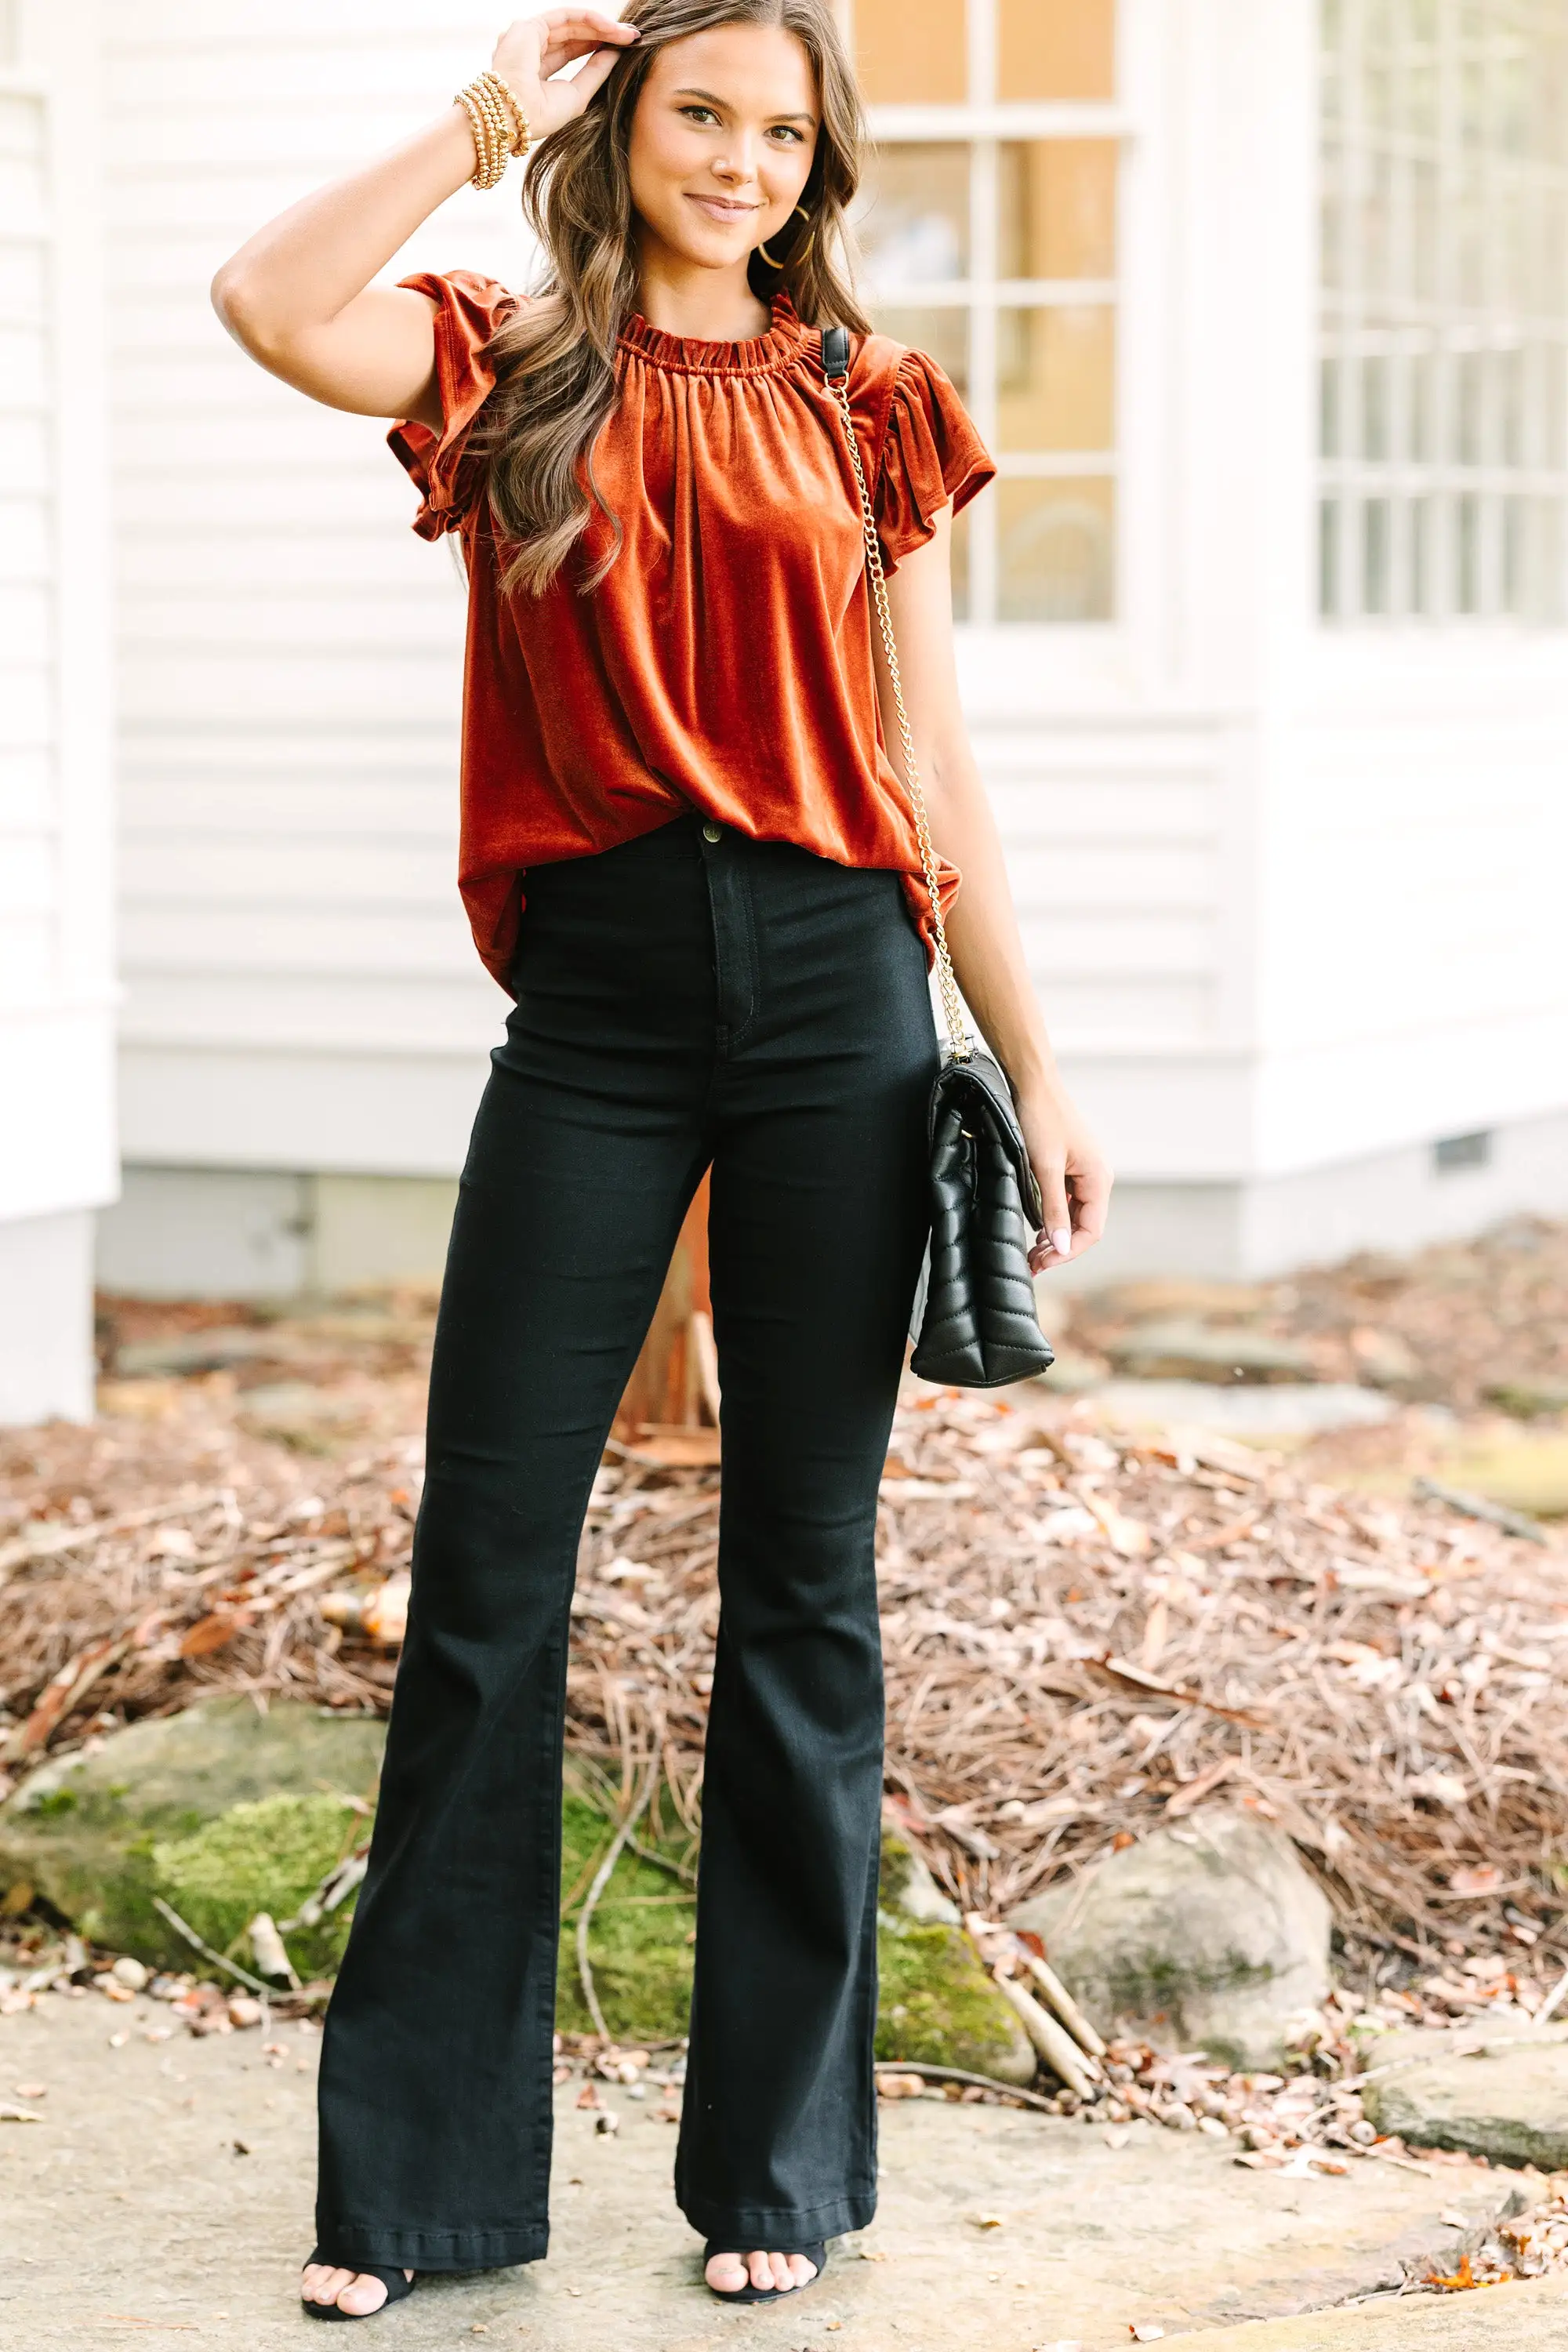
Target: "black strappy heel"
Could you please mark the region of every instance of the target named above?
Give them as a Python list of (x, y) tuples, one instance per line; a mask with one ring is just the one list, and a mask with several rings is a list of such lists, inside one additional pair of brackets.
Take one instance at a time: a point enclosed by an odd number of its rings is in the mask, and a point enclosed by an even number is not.
[[(790, 2289), (759, 2288), (748, 2279), (744, 2288), (730, 2291), (710, 2286), (709, 2290), (721, 2303), (740, 2305), (779, 2301), (805, 2291), (821, 2279), (826, 2266), (826, 2248), (825, 2241), (805, 2244), (770, 2247), (769, 2251), (787, 2255), (797, 2255), (813, 2263), (816, 2267), (813, 2278)], [(705, 2248), (705, 2264), (718, 2253), (731, 2252), (744, 2263), (744, 2252), (727, 2242), (710, 2240)]]
[[(373, 2318), (412, 2293), (416, 2278), (405, 2276), (404, 2266), (388, 2267), (356, 2260), (353, 2263), (331, 2262), (331, 2268), (352, 2268), (357, 2274), (374, 2276), (387, 2288), (384, 2302), (371, 2313), (355, 2313), (344, 2310), (335, 2303), (321, 2304), (300, 2297), (301, 2306), (308, 2315), (324, 2321), (351, 2321)], [(330, 2263), (318, 2246), (309, 2257), (305, 2267)]]

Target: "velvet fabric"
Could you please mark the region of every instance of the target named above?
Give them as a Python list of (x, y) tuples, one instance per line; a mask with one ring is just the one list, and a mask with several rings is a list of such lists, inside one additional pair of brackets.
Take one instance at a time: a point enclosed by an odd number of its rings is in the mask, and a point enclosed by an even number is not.
[[(433, 303), (443, 428), (400, 422), (388, 438), (423, 495), (414, 528), (426, 538), (461, 533), (468, 578), (459, 882), (479, 954), (503, 986), (516, 945), (527, 868), (612, 848), (694, 810), (755, 840), (791, 843), (843, 866), (900, 872), (930, 951), (930, 912), (909, 800), (887, 755), (877, 694), (858, 501), (840, 415), (822, 377), (820, 329), (805, 328), (781, 290), (766, 334), (732, 342), (677, 338), (634, 312), (622, 329), (616, 364), (621, 396), (593, 449), (594, 477), (625, 534), (616, 563), (590, 594), (577, 583), (615, 542), (614, 525), (595, 508), (581, 546), (543, 595), (505, 594), (481, 466), (468, 449), (472, 425), (495, 382), (485, 347), (521, 301), (495, 281), (459, 272), (404, 279)], [(938, 509), (963, 508), (996, 470), (949, 379), (931, 358), (875, 334), (852, 337), (848, 397), (887, 570), (931, 536)]]

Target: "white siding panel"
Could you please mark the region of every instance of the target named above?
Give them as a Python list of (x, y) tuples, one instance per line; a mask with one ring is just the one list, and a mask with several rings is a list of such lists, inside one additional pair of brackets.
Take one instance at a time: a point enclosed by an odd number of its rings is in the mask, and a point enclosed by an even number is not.
[(47, 509), (37, 499), (0, 495), (0, 582), (46, 581), (51, 576), (52, 552)]
[[(122, 919), (123, 952), (128, 971), (181, 971), (188, 983), (206, 972), (252, 973), (269, 999), (273, 976), (309, 976), (320, 984), (321, 1018), (329, 1024), (337, 1015), (331, 987), (333, 978), (426, 973), (452, 978), (474, 968), (473, 950), (460, 919), (390, 907), (336, 907), (329, 917), (299, 905), (292, 891), (283, 901), (256, 903), (243, 910), (141, 898), (128, 901)], [(366, 1036), (366, 1045), (384, 1046), (379, 1028)]]
[(341, 972), (333, 975), (331, 1029), (322, 1024), (320, 991), (312, 975), (289, 972), (269, 977), (264, 994), (257, 989), (255, 973), (207, 970), (199, 993), (179, 973), (143, 969), (129, 997), (123, 1030), (130, 1040), (158, 1039), (165, 1049), (177, 1045), (207, 1050), (294, 1048), (303, 1052), (355, 1052), (375, 1038), (382, 1053), (454, 1054), (469, 1056), (501, 1040), (509, 1000), (471, 957), (449, 975), (399, 966), (384, 972)]
[(123, 885), (138, 904), (196, 905), (236, 911), (287, 903), (302, 916), (351, 904), (446, 912), (453, 885), (425, 843), (389, 842), (376, 835), (352, 839), (212, 838), (171, 831), (140, 835), (126, 849), (122, 866)]
[[(110, 828), (104, 591), (110, 567), (103, 450), (95, 68), (89, 8), (79, 0), (25, 0), (16, 18), (24, 86), (0, 90), (0, 1228), (71, 1216), (113, 1194), (107, 848)], [(0, 1378), (12, 1412), (29, 1410), (28, 1369), (0, 1317)], [(53, 1303), (62, 1317), (77, 1315), (80, 1281)]]

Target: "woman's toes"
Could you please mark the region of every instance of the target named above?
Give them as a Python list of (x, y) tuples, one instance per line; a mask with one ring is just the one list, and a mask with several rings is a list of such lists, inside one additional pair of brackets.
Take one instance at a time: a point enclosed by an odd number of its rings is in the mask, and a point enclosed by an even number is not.
[(335, 2304), (339, 2292), (350, 2283), (354, 2274), (350, 2271), (319, 2263), (305, 2266), (301, 2282), (302, 2300), (327, 2305)]
[(737, 2293), (744, 2287), (748, 2279), (748, 2265), (738, 2252), (724, 2252), (713, 2256), (707, 2264), (705, 2273), (707, 2284), (720, 2293)]
[(381, 2280), (368, 2274), (353, 2274), (335, 2297), (338, 2307), (357, 2316), (370, 2315), (380, 2309), (386, 2299), (387, 2288)]
[(810, 2282), (816, 2274), (816, 2265), (806, 2257), (796, 2253), (786, 2257), (792, 2284), (801, 2286)]

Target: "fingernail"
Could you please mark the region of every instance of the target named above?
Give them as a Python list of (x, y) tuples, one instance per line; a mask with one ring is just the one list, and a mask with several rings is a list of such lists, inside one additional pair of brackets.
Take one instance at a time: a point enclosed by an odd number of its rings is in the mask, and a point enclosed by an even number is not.
[(1071, 1255), (1072, 1239), (1070, 1229), (1056, 1229), (1051, 1232), (1050, 1238), (1051, 1245), (1059, 1256), (1066, 1257)]

